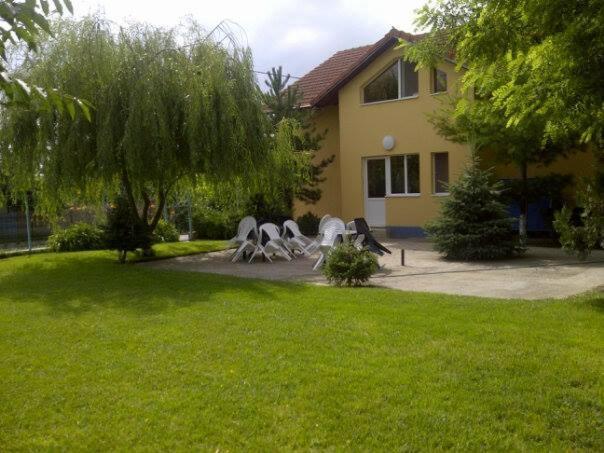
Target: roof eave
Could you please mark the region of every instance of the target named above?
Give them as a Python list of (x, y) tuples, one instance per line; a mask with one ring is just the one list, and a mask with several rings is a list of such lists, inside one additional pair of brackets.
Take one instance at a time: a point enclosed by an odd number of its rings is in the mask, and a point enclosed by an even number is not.
[(397, 36), (391, 31), (375, 44), (375, 48), (369, 52), (365, 57), (342, 76), (340, 80), (310, 101), (310, 104), (314, 107), (321, 107), (337, 103), (337, 94), (339, 90), (363, 69), (369, 65), (373, 61), (391, 45), (394, 41), (398, 42), (399, 37)]

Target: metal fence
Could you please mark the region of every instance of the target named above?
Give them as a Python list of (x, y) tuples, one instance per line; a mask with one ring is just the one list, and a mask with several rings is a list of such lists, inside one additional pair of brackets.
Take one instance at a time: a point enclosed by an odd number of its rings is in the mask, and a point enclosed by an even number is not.
[(38, 247), (43, 246), (51, 231), (50, 223), (43, 217), (35, 213), (26, 203), (22, 204), (12, 204), (0, 207), (0, 250), (7, 250), (32, 249)]
[[(9, 251), (30, 250), (45, 247), (48, 237), (52, 231), (51, 223), (43, 216), (36, 213), (32, 200), (28, 203), (0, 205), (0, 253)], [(187, 200), (179, 203), (173, 203), (165, 207), (162, 217), (176, 226), (181, 235), (185, 235), (190, 239), (193, 227), (192, 222), (191, 203)], [(73, 208), (65, 211), (57, 224), (64, 228), (79, 222), (96, 223), (103, 220), (98, 218), (98, 212), (84, 208)]]

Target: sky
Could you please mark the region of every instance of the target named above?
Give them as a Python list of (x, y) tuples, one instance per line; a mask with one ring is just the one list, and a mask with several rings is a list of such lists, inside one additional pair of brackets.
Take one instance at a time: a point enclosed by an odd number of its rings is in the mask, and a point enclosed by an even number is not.
[(134, 21), (140, 21), (168, 27), (177, 25), (189, 16), (210, 30), (223, 20), (228, 18), (231, 29), (237, 33), (239, 41), (250, 46), (254, 55), (255, 69), (264, 72), (275, 66), (283, 66), (285, 73), (300, 77), (339, 50), (373, 43), (382, 37), (392, 26), (410, 32), (414, 32), (414, 11), (424, 4), (426, 0), (263, 0), (169, 0), (165, 1), (151, 0), (72, 0), (76, 17), (101, 10), (112, 21), (122, 24)]

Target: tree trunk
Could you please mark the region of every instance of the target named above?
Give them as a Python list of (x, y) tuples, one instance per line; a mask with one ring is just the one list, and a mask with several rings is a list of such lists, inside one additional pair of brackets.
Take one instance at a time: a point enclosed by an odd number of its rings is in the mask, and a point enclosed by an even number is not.
[(527, 230), (528, 208), (528, 164), (525, 162), (523, 162), (520, 167), (522, 187), (520, 201), (519, 231), (519, 239), (521, 247), (525, 247), (527, 242)]

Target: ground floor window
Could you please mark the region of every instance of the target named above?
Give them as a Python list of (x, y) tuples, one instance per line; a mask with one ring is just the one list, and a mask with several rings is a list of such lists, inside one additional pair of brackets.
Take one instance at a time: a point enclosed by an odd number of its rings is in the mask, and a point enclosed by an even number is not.
[(436, 153), (432, 153), (432, 185), (433, 193), (438, 194), (444, 194), (448, 193), (449, 175), (449, 156), (447, 152), (440, 152)]
[(419, 168), (419, 154), (409, 154), (407, 155), (399, 155), (367, 159), (366, 173), (367, 179), (367, 194), (368, 198), (381, 198), (391, 195), (420, 195)]
[(389, 194), (395, 195), (410, 194), (420, 194), (419, 179), (419, 154), (409, 154), (407, 155), (392, 156), (389, 158), (390, 162), (390, 178), (391, 182)]

